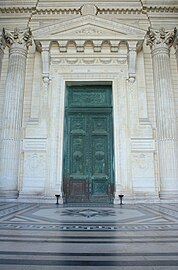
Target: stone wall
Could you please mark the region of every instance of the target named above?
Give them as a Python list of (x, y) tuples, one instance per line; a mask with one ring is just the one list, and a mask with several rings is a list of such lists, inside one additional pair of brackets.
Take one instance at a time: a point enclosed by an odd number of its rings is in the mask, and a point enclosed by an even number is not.
[[(115, 192), (114, 202), (118, 204), (118, 194), (124, 193), (127, 199), (145, 199), (153, 201), (161, 199), (176, 199), (178, 190), (177, 159), (177, 138), (178, 98), (177, 59), (175, 53), (177, 46), (177, 33), (174, 29), (178, 24), (178, 1), (153, 1), (149, 0), (137, 1), (113, 1), (109, 3), (102, 1), (58, 1), (3, 1), (0, 5), (1, 37), (1, 60), (2, 66), (1, 73), (0, 100), (1, 166), (0, 182), (1, 194), (6, 198), (13, 198), (17, 197), (21, 200), (47, 199), (53, 198), (55, 193), (63, 194), (63, 153), (64, 101), (66, 84), (84, 83), (100, 84), (111, 81), (113, 90)], [(25, 42), (27, 57), (22, 64), (16, 63), (16, 67), (13, 71), (12, 48), (17, 42), (18, 48)], [(155, 50), (159, 50), (160, 58), (154, 56)], [(165, 99), (161, 101), (162, 96), (157, 93), (165, 93)], [(164, 84), (157, 84), (165, 76)], [(163, 159), (162, 152), (168, 153)], [(20, 57), (16, 49), (17, 61)], [(163, 134), (171, 133), (169, 137)], [(17, 101), (11, 104), (12, 99)], [(162, 101), (164, 105), (159, 108)], [(168, 94), (166, 89), (171, 89)]]

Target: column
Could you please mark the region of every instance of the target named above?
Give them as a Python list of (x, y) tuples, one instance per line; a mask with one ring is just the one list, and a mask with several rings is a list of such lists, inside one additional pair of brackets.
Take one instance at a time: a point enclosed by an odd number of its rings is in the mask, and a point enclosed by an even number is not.
[(158, 156), (159, 160), (160, 180), (160, 199), (172, 199), (177, 198), (178, 192), (178, 173), (177, 150), (177, 142), (176, 119), (176, 114), (174, 96), (172, 82), (171, 78), (170, 59), (170, 48), (172, 45), (175, 38), (175, 30), (168, 32), (163, 28), (158, 31), (156, 31), (149, 29), (147, 33), (147, 45), (150, 45), (152, 57), (153, 69), (153, 73), (155, 96), (156, 117), (157, 123), (157, 136)]
[[(177, 69), (178, 67), (178, 34), (177, 37), (175, 41), (174, 48), (175, 46), (175, 54), (177, 62)], [(177, 31), (177, 33), (178, 33), (178, 32)]]
[(0, 35), (0, 79), (1, 77), (2, 63), (3, 58), (4, 54), (5, 43), (4, 34), (4, 28), (2, 32)]
[(16, 197), (18, 193), (18, 174), (19, 168), (20, 150), (21, 132), (22, 114), (23, 98), (23, 94), (25, 83), (25, 74), (26, 66), (27, 50), (29, 45), (31, 45), (31, 33), (29, 29), (23, 32), (15, 28), (14, 32), (9, 32), (5, 31), (5, 39), (8, 46), (10, 50), (9, 62), (6, 80), (5, 88), (5, 92), (4, 105), (2, 117), (1, 145), (0, 162), (0, 190), (1, 196)]

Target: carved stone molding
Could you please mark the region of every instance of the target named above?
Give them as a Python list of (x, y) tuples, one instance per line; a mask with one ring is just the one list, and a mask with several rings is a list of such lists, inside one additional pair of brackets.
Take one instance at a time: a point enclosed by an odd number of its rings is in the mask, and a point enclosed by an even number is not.
[(144, 6), (142, 10), (143, 10), (143, 13), (148, 13), (146, 12), (150, 13), (148, 12), (156, 13), (160, 13), (158, 12), (163, 13), (176, 13), (178, 12), (178, 8), (176, 7), (168, 7), (170, 6), (166, 7), (160, 7), (162, 6), (158, 7), (146, 7)]
[(132, 139), (131, 142), (131, 148), (132, 152), (154, 152), (155, 150), (155, 141), (152, 139)]
[(76, 33), (76, 34), (81, 35), (85, 34), (83, 35), (90, 35), (88, 36), (93, 35), (99, 36), (97, 35), (101, 35), (104, 33), (100, 30), (98, 30), (93, 27), (85, 27), (85, 28), (81, 30), (77, 30)]
[[(87, 49), (89, 48), (91, 52), (95, 53), (95, 54), (99, 53), (103, 54), (102, 53), (106, 54), (106, 49), (108, 54), (109, 53), (116, 53), (116, 55), (119, 51), (119, 48), (122, 41), (118, 39), (114, 40), (108, 39), (103, 40), (103, 36), (102, 35), (102, 39), (98, 40), (93, 39), (87, 40), (88, 39), (74, 40), (59, 40), (55, 41), (58, 45), (60, 53), (70, 53), (72, 47), (72, 52), (79, 53), (87, 54)], [(125, 41), (125, 45), (128, 49), (128, 52), (130, 52), (130, 56), (133, 52), (137, 52), (136, 53), (141, 50), (139, 49), (142, 48), (143, 41), (141, 40), (132, 41), (128, 40), (129, 41)], [(96, 36), (101, 35), (100, 31)], [(91, 31), (94, 32), (94, 29)], [(37, 49), (39, 51), (38, 46)]]
[(178, 29), (176, 32), (176, 36), (174, 44), (175, 51), (175, 55), (177, 60), (177, 68), (178, 66)]
[[(65, 15), (65, 14), (69, 15), (74, 14), (81, 14), (81, 11), (82, 7), (78, 8), (47, 8), (41, 9), (43, 8), (38, 9), (34, 7), (30, 8), (22, 7), (9, 7), (3, 8), (5, 7), (1, 8), (0, 9), (0, 13), (5, 14), (5, 13), (10, 14), (19, 14), (19, 13), (23, 14), (23, 13), (27, 14), (29, 13), (35, 15), (35, 14), (42, 15), (60, 14)], [(157, 13), (176, 13), (178, 12), (178, 8), (176, 7), (145, 7), (141, 8), (111, 8), (97, 8), (97, 14), (113, 14), (111, 15), (118, 14), (136, 14)]]
[(90, 58), (92, 57), (88, 58), (78, 57), (77, 58), (63, 57), (58, 58), (54, 57), (53, 56), (51, 60), (53, 64), (57, 64), (74, 65), (80, 65), (78, 64), (86, 65), (95, 64), (97, 63), (105, 65), (110, 65), (114, 64), (119, 65), (123, 65), (127, 63), (127, 59), (125, 58), (115, 58), (117, 57), (111, 58), (98, 57)]
[(81, 8), (81, 14), (84, 15), (96, 15), (97, 13), (97, 7), (95, 5), (91, 4), (84, 4)]
[(6, 43), (8, 47), (12, 47), (13, 44), (15, 46), (13, 47), (22, 48), (28, 48), (31, 44), (32, 46), (32, 34), (30, 29), (29, 28), (24, 31), (22, 31), (17, 28), (15, 28), (13, 32), (12, 32), (5, 30), (4, 36)]
[(1, 34), (0, 32), (0, 79), (1, 77), (2, 63), (3, 58), (4, 54), (4, 51), (6, 44), (4, 37), (4, 28)]
[(136, 75), (136, 64), (137, 56), (138, 46), (138, 42), (136, 41), (128, 41), (128, 68), (129, 78), (129, 82), (132, 83), (135, 81)]
[(5, 36), (4, 38), (5, 32), (4, 28), (1, 34), (0, 32), (0, 52), (3, 51), (6, 45)]

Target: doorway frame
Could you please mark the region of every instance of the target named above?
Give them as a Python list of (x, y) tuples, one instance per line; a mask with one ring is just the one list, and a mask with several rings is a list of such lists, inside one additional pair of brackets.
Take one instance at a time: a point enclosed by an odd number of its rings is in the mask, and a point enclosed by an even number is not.
[[(128, 125), (128, 112), (127, 95), (128, 87), (126, 77), (127, 79), (127, 69), (126, 62), (120, 66), (118, 65), (109, 71), (108, 73), (104, 72), (101, 73), (101, 66), (98, 66), (94, 73), (85, 73), (85, 69), (80, 68), (73, 74), (68, 71), (70, 70), (63, 70), (62, 66), (57, 66), (56, 62), (52, 65), (51, 73), (53, 79), (50, 86), (51, 92), (51, 101), (52, 106), (50, 116), (53, 120), (50, 127), (50, 131), (55, 139), (50, 141), (49, 145), (49, 149), (52, 149), (51, 153), (50, 164), (49, 162), (51, 168), (49, 172), (49, 179), (53, 194), (60, 194), (60, 203), (63, 203), (63, 146), (65, 101), (65, 95), (66, 85), (85, 84), (108, 84), (112, 85), (113, 113), (113, 128), (114, 166), (115, 185), (114, 200), (114, 204), (119, 204), (119, 199), (118, 195), (122, 192), (124, 187), (128, 189), (132, 190), (132, 184), (129, 172), (130, 170), (130, 155)], [(54, 157), (54, 147), (56, 152)], [(80, 69), (82, 73), (79, 73)]]

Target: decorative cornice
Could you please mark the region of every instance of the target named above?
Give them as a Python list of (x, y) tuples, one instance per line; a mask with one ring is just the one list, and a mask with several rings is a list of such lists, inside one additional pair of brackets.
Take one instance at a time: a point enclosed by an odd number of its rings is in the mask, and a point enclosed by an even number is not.
[(107, 8), (99, 9), (98, 7), (98, 14), (145, 14), (150, 12), (155, 13), (178, 13), (178, 8), (176, 7), (148, 7), (142, 6), (144, 7), (139, 9), (137, 8), (111, 8)]
[(59, 14), (80, 14), (80, 9), (39, 9), (34, 12), (39, 15), (43, 15), (50, 14), (48, 15)]
[(13, 8), (7, 7), (9, 8), (0, 8), (0, 13), (6, 14), (17, 13), (17, 14), (20, 13), (24, 14), (27, 13), (34, 14), (43, 15), (50, 14), (48, 15), (59, 14), (80, 14), (80, 8), (78, 9), (60, 9), (41, 9), (31, 8), (15, 7), (11, 7)]
[[(22, 7), (7, 7), (5, 8), (0, 8), (0, 13), (7, 14), (21, 13), (23, 14), (27, 13), (34, 14), (43, 15), (50, 14), (48, 15), (59, 14), (81, 14), (81, 7), (77, 9), (78, 8), (59, 8), (51, 9), (53, 8), (38, 9), (34, 7), (30, 8)], [(150, 12), (155, 13), (178, 13), (178, 8), (176, 7), (145, 7), (141, 8), (101, 8), (97, 8), (97, 13), (95, 14), (145, 14)]]
[(31, 13), (36, 10), (34, 9), (36, 8), (30, 8), (16, 7), (9, 7), (5, 8), (0, 8), (0, 13), (4, 13), (2, 14), (8, 13), (6, 14), (11, 13), (9, 14), (14, 13), (12, 14), (17, 13)]
[(154, 13), (160, 13), (158, 12), (163, 13), (178, 13), (178, 8), (176, 7), (163, 7), (159, 6), (161, 7), (143, 7), (143, 12), (147, 13), (152, 12), (152, 13), (156, 12)]
[(110, 9), (111, 8), (104, 8), (102, 9), (98, 9), (97, 15), (98, 14), (140, 14), (142, 13), (142, 9), (138, 9), (130, 8), (132, 9), (126, 8), (127, 9), (121, 8), (122, 9), (116, 8), (118, 9), (114, 8)]

